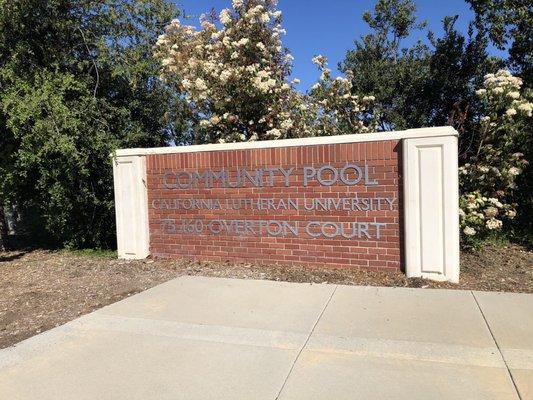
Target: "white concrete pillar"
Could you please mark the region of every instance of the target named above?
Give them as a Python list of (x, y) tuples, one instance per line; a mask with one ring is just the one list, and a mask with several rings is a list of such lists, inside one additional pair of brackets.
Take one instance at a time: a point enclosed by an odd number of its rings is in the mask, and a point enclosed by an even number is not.
[(459, 278), (459, 222), (458, 209), (459, 205), (458, 178), (458, 143), (456, 132), (450, 128), (450, 135), (433, 137), (403, 139), (404, 231), (405, 253), (405, 269), (408, 277), (420, 277), (436, 280), (458, 282)]
[(142, 155), (134, 155), (130, 156), (115, 156), (113, 160), (113, 164), (115, 199), (117, 234), (117, 246), (119, 258), (130, 259), (143, 259), (149, 256), (149, 240), (148, 207), (146, 179), (146, 158)]

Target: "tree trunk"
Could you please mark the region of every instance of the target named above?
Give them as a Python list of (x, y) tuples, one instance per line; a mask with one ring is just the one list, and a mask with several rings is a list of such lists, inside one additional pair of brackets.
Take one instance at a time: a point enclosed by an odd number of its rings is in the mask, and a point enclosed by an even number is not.
[(5, 216), (4, 207), (2, 200), (0, 198), (0, 251), (6, 251), (7, 249), (7, 234), (8, 236), (7, 224)]

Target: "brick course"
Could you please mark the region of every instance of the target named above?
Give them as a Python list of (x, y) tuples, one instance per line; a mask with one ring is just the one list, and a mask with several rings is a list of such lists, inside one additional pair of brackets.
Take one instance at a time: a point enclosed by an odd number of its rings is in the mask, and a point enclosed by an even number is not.
[[(271, 264), (323, 265), (334, 267), (354, 266), (377, 269), (400, 269), (402, 262), (402, 246), (400, 233), (402, 229), (401, 170), (401, 142), (396, 140), (370, 142), (237, 150), (147, 155), (147, 180), (149, 213), (150, 249), (153, 257), (196, 259), (218, 261), (250, 261)], [(274, 179), (274, 186), (228, 188), (216, 187), (208, 189), (202, 187), (184, 189), (169, 189), (162, 184), (165, 172), (188, 172), (227, 169), (234, 178), (238, 168), (250, 170), (269, 167), (296, 168), (289, 179), (290, 185), (285, 187), (283, 176), (277, 174)], [(331, 186), (323, 186), (313, 179), (306, 188), (303, 184), (303, 166), (312, 166), (318, 168), (327, 165), (340, 169), (348, 163), (369, 167), (369, 178), (378, 181), (377, 186), (335, 184)], [(280, 199), (298, 201), (299, 209), (263, 210), (248, 208), (236, 210), (226, 209), (161, 209), (161, 205), (175, 200), (193, 199), (231, 201), (238, 199), (275, 199), (275, 205)], [(271, 236), (266, 233), (254, 235), (241, 228), (235, 233), (228, 233), (224, 230), (217, 234), (209, 232), (205, 225), (214, 220), (247, 220), (254, 224), (268, 220), (285, 221), (298, 232), (298, 237), (288, 230), (286, 236)], [(387, 209), (369, 211), (317, 210), (305, 210), (303, 205), (317, 199), (356, 198), (395, 198), (393, 210)], [(381, 238), (356, 237), (349, 239), (340, 236), (324, 237), (314, 224), (308, 231), (321, 237), (310, 237), (305, 227), (311, 222), (333, 222), (347, 228), (350, 223), (387, 223), (381, 230)], [(176, 223), (179, 229), (184, 220), (189, 220), (199, 231), (194, 233), (173, 232)], [(323, 232), (333, 236), (332, 226), (328, 225)], [(213, 228), (222, 229), (222, 224), (212, 222)], [(269, 227), (276, 234), (277, 224)], [(203, 225), (195, 225), (197, 220)]]

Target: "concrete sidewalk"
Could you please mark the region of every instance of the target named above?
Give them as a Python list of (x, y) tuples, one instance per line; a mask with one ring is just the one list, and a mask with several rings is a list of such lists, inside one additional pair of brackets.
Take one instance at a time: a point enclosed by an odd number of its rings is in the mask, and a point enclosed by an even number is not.
[(77, 399), (188, 399), (335, 399), (499, 399), (533, 399), (533, 295), (488, 293), (463, 291), (337, 286), (193, 277), (181, 277), (97, 311), (0, 352), (0, 399)]

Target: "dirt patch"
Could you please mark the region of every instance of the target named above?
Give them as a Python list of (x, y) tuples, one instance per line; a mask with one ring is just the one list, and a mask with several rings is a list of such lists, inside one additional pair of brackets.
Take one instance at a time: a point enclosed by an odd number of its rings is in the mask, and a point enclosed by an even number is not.
[(80, 255), (66, 252), (37, 251), (0, 253), (0, 348), (7, 347), (36, 334), (65, 323), (77, 317), (181, 275), (196, 275), (248, 279), (260, 279), (295, 282), (332, 283), (356, 285), (465, 289), (479, 290), (522, 292), (533, 293), (533, 253), (515, 245), (504, 247), (488, 247), (479, 253), (462, 253), (461, 283), (457, 284), (432, 282), (421, 279), (408, 279), (401, 273), (354, 269), (311, 268), (283, 266), (265, 266), (254, 264), (244, 264), (154, 260), (132, 261), (119, 260), (109, 257)]

